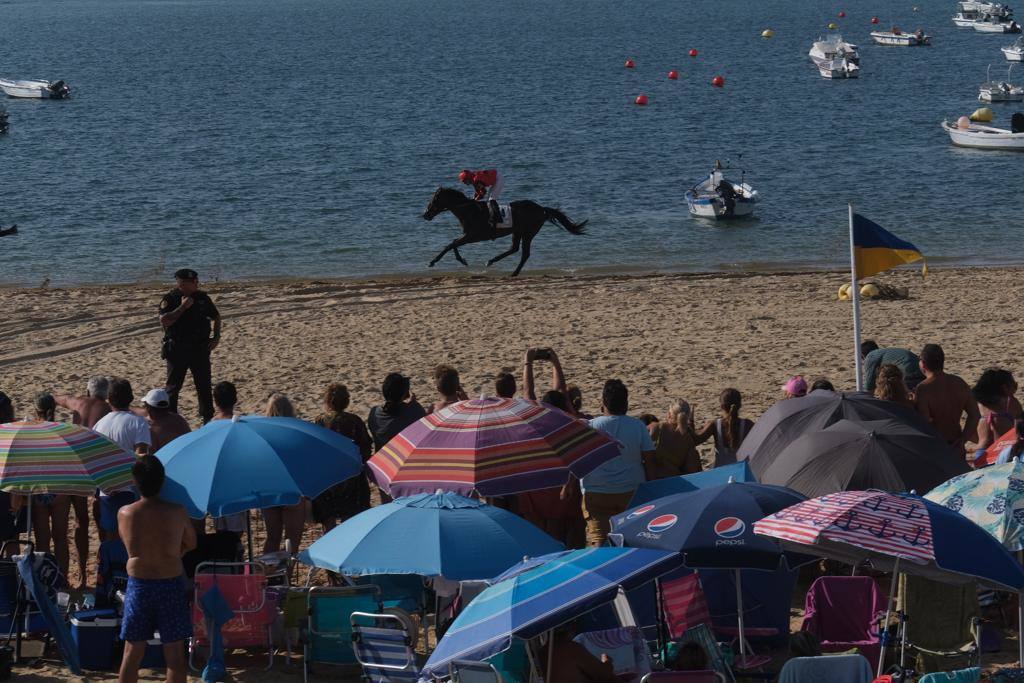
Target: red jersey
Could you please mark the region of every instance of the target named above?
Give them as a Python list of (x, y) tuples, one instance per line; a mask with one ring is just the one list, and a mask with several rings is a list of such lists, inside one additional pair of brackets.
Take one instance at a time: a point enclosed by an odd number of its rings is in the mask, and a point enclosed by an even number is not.
[(471, 182), (475, 189), (474, 199), (481, 200), (486, 196), (488, 187), (493, 187), (497, 181), (498, 173), (494, 168), (485, 170), (475, 171), (471, 173)]

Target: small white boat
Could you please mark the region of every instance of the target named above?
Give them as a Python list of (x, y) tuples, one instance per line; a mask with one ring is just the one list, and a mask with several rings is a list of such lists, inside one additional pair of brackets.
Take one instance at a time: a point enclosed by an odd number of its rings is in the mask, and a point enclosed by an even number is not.
[(997, 33), (1001, 34), (1010, 33), (1021, 33), (1021, 28), (1014, 20), (994, 15), (986, 15), (972, 24), (975, 31), (987, 33)]
[(690, 213), (695, 216), (716, 219), (752, 216), (759, 193), (742, 180), (745, 173), (741, 169), (741, 179), (738, 184), (725, 178), (723, 172), (726, 168), (717, 160), (715, 166), (710, 175), (685, 193)]
[(837, 59), (844, 59), (853, 64), (859, 64), (859, 56), (856, 45), (844, 41), (840, 35), (837, 34), (824, 39), (820, 38), (814, 42), (808, 54), (813, 62), (817, 64), (822, 61), (831, 61)]
[(1002, 52), (1007, 60), (1013, 62), (1020, 62), (1024, 61), (1024, 36), (1016, 40), (1012, 45), (1002, 48)]
[(960, 27), (972, 27), (975, 22), (982, 19), (987, 15), (992, 15), (1008, 19), (1013, 15), (1013, 10), (1007, 6), (1002, 4), (987, 2), (980, 2), (969, 0), (964, 2), (959, 2), (957, 8), (957, 13), (953, 18), (953, 22)]
[(62, 79), (54, 82), (42, 80), (14, 80), (0, 79), (0, 89), (10, 97), (21, 98), (48, 99), (64, 99), (70, 95), (70, 88)]
[(979, 91), (979, 100), (983, 102), (1019, 102), (1024, 101), (1024, 87), (1015, 85), (1009, 83), (1010, 73), (1014, 65), (1011, 63), (1007, 69), (1007, 81), (993, 81), (990, 76), (991, 64), (987, 70), (987, 81), (981, 85)]
[(971, 123), (963, 116), (959, 122), (953, 123), (944, 120), (940, 126), (948, 133), (953, 144), (958, 146), (983, 149), (1024, 151), (1024, 114), (1019, 112), (1014, 114), (1011, 120), (1011, 130), (1002, 129)]
[(816, 61), (816, 65), (822, 77), (829, 79), (858, 78), (859, 74), (859, 65), (846, 58), (836, 58), (838, 59)]
[(870, 34), (875, 43), (880, 45), (895, 46), (923, 46), (931, 44), (931, 36), (926, 35), (921, 29), (913, 33), (904, 33), (895, 27), (890, 31), (875, 31)]

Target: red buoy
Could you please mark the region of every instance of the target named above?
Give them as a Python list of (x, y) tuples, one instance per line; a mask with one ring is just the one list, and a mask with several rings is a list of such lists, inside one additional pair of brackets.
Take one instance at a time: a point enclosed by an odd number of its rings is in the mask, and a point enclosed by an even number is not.
[(723, 87), (725, 83), (725, 78), (720, 75), (715, 75), (711, 82), (713, 86), (718, 87)]
[(673, 80), (677, 80), (679, 76), (679, 75), (678, 71), (674, 70), (670, 70), (668, 73), (668, 79)]
[(697, 49), (693, 48), (689, 50), (689, 56), (692, 57), (697, 57), (698, 53)]
[(637, 96), (635, 100), (635, 104), (641, 106), (646, 106), (648, 103), (648, 98), (646, 95), (642, 94)]
[(877, 16), (873, 17), (872, 16), (871, 23), (874, 24), (878, 24), (879, 22), (879, 20)]
[(838, 17), (841, 18), (845, 18), (846, 16), (846, 15), (845, 11), (841, 11), (838, 13)]
[(630, 69), (635, 68), (635, 63), (633, 59), (627, 59), (625, 63), (625, 68), (626, 68)]

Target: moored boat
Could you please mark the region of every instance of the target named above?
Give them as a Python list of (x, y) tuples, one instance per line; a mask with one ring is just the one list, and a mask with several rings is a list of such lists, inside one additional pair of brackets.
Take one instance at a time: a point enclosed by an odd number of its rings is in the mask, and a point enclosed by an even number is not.
[(1019, 112), (1014, 114), (1011, 120), (1011, 130), (971, 123), (967, 117), (962, 117), (956, 122), (943, 121), (941, 126), (948, 134), (953, 144), (958, 146), (981, 149), (1000, 150), (1024, 151), (1024, 113)]
[(969, 1), (959, 2), (957, 6), (957, 14), (953, 17), (953, 21), (957, 26), (969, 28), (976, 22), (983, 19), (987, 14), (1009, 20), (1013, 13), (1012, 9), (1000, 3)]
[(859, 65), (846, 58), (837, 58), (830, 60), (823, 60), (815, 62), (821, 76), (828, 79), (858, 78), (859, 74)]
[(715, 166), (707, 177), (685, 193), (690, 213), (695, 216), (717, 219), (752, 216), (759, 193), (744, 181), (745, 172), (741, 170), (741, 179), (739, 183), (733, 182), (725, 178), (723, 171), (727, 169), (717, 160)]
[(1012, 45), (1001, 48), (1004, 55), (1007, 60), (1013, 62), (1020, 62), (1024, 61), (1024, 36), (1020, 37)]
[(896, 46), (923, 46), (931, 44), (931, 36), (927, 35), (920, 29), (913, 33), (904, 33), (898, 27), (894, 27), (889, 31), (875, 31), (870, 34), (874, 42), (879, 45)]
[(0, 79), (0, 89), (10, 97), (40, 99), (64, 99), (70, 95), (70, 88), (65, 81), (61, 80), (53, 82), (42, 80), (16, 80)]
[(840, 35), (836, 34), (824, 39), (820, 38), (814, 42), (808, 54), (812, 61), (817, 64), (821, 61), (831, 61), (835, 59), (845, 59), (853, 64), (859, 64), (859, 56), (856, 45), (844, 41)]
[(1003, 34), (1008, 33), (1020, 33), (1022, 28), (1013, 20), (1008, 18), (989, 14), (972, 23), (973, 29), (978, 32)]
[(989, 65), (987, 72), (987, 81), (981, 85), (979, 91), (979, 100), (985, 102), (1019, 102), (1024, 101), (1024, 87), (1011, 84), (1009, 81), (1013, 66), (1012, 62), (1007, 69), (1007, 80), (1003, 81), (993, 81), (990, 76), (991, 65)]

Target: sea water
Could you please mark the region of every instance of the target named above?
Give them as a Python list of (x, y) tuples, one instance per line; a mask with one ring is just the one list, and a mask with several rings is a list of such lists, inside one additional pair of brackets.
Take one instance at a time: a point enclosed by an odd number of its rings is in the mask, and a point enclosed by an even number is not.
[[(952, 25), (953, 0), (870, 0), (649, 0), (534, 1), (392, 0), (0, 0), (0, 77), (66, 79), (74, 90), (69, 101), (4, 100), (12, 130), (0, 140), (0, 225), (19, 224), (19, 236), (0, 238), (0, 282), (24, 284), (122, 282), (165, 278), (179, 266), (195, 267), (204, 278), (349, 277), (425, 272), (428, 261), (459, 232), (450, 213), (426, 223), (421, 216), (435, 187), (455, 184), (461, 168), (497, 167), (507, 178), (504, 199), (532, 199), (590, 224), (587, 237), (576, 237), (551, 224), (536, 239), (528, 271), (744, 270), (838, 266), (847, 260), (847, 203), (918, 247), (933, 261), (984, 264), (1024, 262), (1020, 246), (1024, 155), (953, 148), (939, 122), (972, 112), (989, 62), (996, 77), (1007, 66), (999, 49), (1015, 36), (985, 35)], [(761, 193), (755, 219), (719, 224), (689, 217), (683, 193), (721, 160), (741, 157), (747, 180)], [(846, 40), (861, 45), (861, 79), (834, 82), (820, 78), (806, 52), (833, 20)], [(870, 17), (909, 31), (921, 27), (934, 36), (932, 48), (872, 46)], [(504, 241), (463, 248), (474, 272), (507, 245)], [(997, 126), (1022, 105), (996, 104)], [(431, 272), (462, 269), (450, 256)], [(494, 269), (507, 273), (516, 263), (512, 256)], [(640, 93), (650, 96), (647, 108), (632, 104)], [(724, 89), (710, 86), (715, 74), (725, 77)]]

